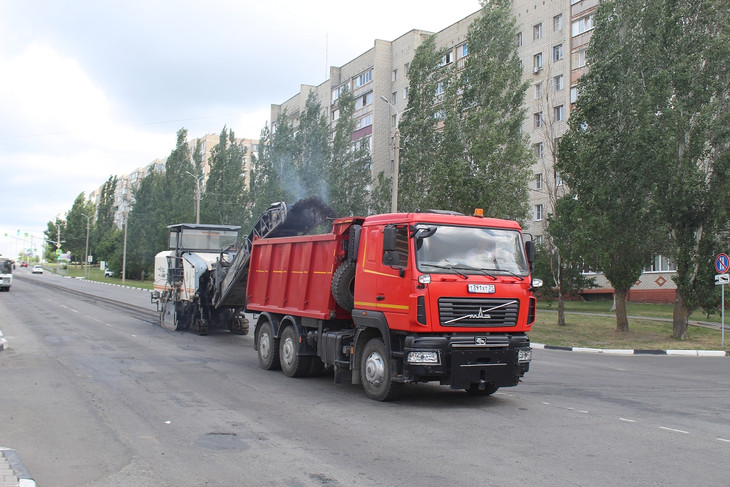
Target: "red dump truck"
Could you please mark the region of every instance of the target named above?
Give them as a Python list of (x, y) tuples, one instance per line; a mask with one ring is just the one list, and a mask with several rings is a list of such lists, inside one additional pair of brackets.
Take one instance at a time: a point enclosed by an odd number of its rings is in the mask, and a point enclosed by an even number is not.
[(525, 242), (517, 222), (444, 212), (403, 213), (335, 219), (331, 233), (252, 239), (245, 286), (245, 310), (255, 314), (254, 345), (263, 369), (281, 368), (286, 375), (294, 377), (318, 373), (326, 367), (334, 369), (335, 382), (361, 383), (367, 395), (376, 400), (396, 399), (405, 384), (433, 381), (476, 395), (492, 395), (499, 387), (515, 386), (529, 369), (531, 350), (527, 333), (535, 319), (536, 301), (533, 292), (541, 283), (531, 277), (535, 249), (531, 241)]

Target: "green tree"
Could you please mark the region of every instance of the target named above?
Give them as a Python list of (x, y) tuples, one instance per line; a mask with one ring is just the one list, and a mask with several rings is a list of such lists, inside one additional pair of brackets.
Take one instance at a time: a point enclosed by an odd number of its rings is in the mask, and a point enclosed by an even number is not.
[[(449, 138), (458, 136), (464, 151), (462, 157), (451, 161), (460, 168), (450, 171), (461, 184), (462, 202), (458, 209), (467, 213), (476, 206), (483, 208), (486, 215), (524, 221), (528, 213), (528, 182), (533, 159), (526, 136), (521, 131), (525, 111), (523, 107), (527, 83), (522, 80), (522, 68), (514, 40), (517, 34), (516, 22), (511, 12), (510, 1), (497, 0), (484, 4), (481, 15), (470, 25), (467, 37), (468, 55), (464, 69), (458, 73), (458, 80), (449, 90), (455, 111), (445, 121), (455, 125)], [(448, 158), (455, 158), (452, 150)]]
[[(91, 229), (96, 211), (95, 203), (91, 202), (87, 202), (83, 192), (77, 196), (71, 209), (67, 214), (65, 228), (65, 249), (71, 252), (72, 261), (83, 262), (85, 257), (87, 236), (92, 234)], [(88, 235), (87, 232), (87, 224), (88, 226)]]
[[(686, 339), (689, 314), (700, 307), (708, 308), (716, 302), (712, 263), (714, 255), (723, 250), (721, 237), (728, 229), (730, 146), (730, 5), (725, 0), (658, 0), (643, 7), (635, 19), (629, 12), (636, 2), (616, 1), (615, 11), (610, 14), (615, 23), (653, 40), (641, 45), (643, 92), (654, 113), (645, 131), (661, 135), (654, 153), (654, 162), (658, 183), (653, 200), (667, 228), (674, 251), (672, 256), (677, 266), (677, 292), (674, 309), (673, 334), (676, 339)], [(636, 48), (631, 44), (623, 44), (624, 48)]]
[(241, 143), (236, 142), (233, 130), (224, 127), (221, 133), (219, 143), (211, 150), (210, 171), (206, 185), (206, 189), (201, 201), (201, 221), (218, 224), (242, 225), (247, 218), (247, 211), (246, 206), (247, 200), (245, 175), (243, 166), (246, 149)]
[(322, 107), (314, 91), (310, 91), (306, 101), (304, 109), (299, 118), (299, 124), (294, 143), (297, 149), (294, 163), (302, 189), (302, 197), (319, 196), (326, 201), (326, 181), (323, 175), (330, 158), (329, 137), (330, 133), (327, 117), (322, 114)]
[(63, 241), (65, 240), (63, 229), (65, 222), (57, 217), (54, 221), (49, 221), (47, 224), (47, 228), (44, 232), (45, 240), (46, 246), (45, 244), (44, 259), (48, 262), (55, 262), (57, 259), (56, 250), (60, 248), (63, 250), (59, 245), (63, 245)]
[[(167, 216), (159, 210), (166, 204), (163, 186), (165, 179), (162, 173), (154, 171), (145, 176), (133, 190), (135, 202), (130, 211), (125, 215), (127, 230), (126, 277), (133, 278), (140, 278), (151, 275), (154, 263), (154, 256), (160, 251), (167, 248), (168, 238), (168, 233), (167, 225), (171, 224)], [(118, 243), (112, 263), (112, 269), (121, 275), (121, 265), (123, 258), (123, 238), (114, 241)], [(111, 238), (119, 238), (119, 235), (112, 235)]]
[(369, 135), (353, 142), (352, 135), (355, 130), (355, 121), (352, 116), (355, 109), (355, 101), (351, 92), (345, 88), (337, 100), (339, 113), (332, 144), (331, 157), (325, 171), (327, 185), (329, 189), (329, 196), (327, 200), (338, 216), (352, 215), (367, 215), (369, 211), (369, 195), (368, 188), (371, 183), (371, 157), (369, 151)]
[(158, 189), (161, 193), (160, 197), (163, 203), (159, 210), (170, 224), (195, 221), (197, 181), (199, 174), (194, 166), (192, 156), (187, 139), (188, 132), (184, 127), (177, 132), (175, 149), (172, 150), (165, 163), (165, 169), (161, 185)]
[(272, 150), (272, 134), (267, 124), (262, 130), (260, 135), (257, 154), (252, 155), (251, 160), (248, 219), (243, 229), (250, 228), (257, 218), (273, 203), (287, 200), (287, 196), (281, 184), (281, 175), (274, 165)]
[[(615, 290), (617, 331), (628, 332), (629, 326), (625, 305), (628, 292), (640, 276), (643, 268), (651, 262), (652, 255), (660, 250), (659, 243), (664, 235), (656, 212), (652, 211), (650, 194), (655, 186), (656, 167), (653, 152), (657, 144), (656, 135), (646, 129), (655, 114), (639, 87), (643, 76), (641, 60), (637, 58), (641, 44), (648, 40), (636, 30), (627, 29), (612, 20), (612, 7), (607, 3), (601, 5), (596, 14), (595, 28), (589, 51), (591, 62), (590, 69), (579, 81), (580, 96), (570, 119), (570, 129), (561, 140), (558, 167), (572, 194), (565, 196), (559, 218), (568, 218), (575, 232), (571, 240), (579, 248), (577, 252), (593, 270), (602, 271)], [(641, 9), (637, 8), (628, 15), (638, 15)]]
[(117, 207), (115, 203), (115, 194), (117, 183), (117, 176), (110, 176), (107, 181), (103, 184), (100, 192), (99, 201), (94, 228), (93, 243), (94, 253), (96, 260), (103, 261), (108, 261), (113, 254), (114, 249), (107, 244), (108, 235), (115, 233), (118, 229), (115, 224), (114, 218)]
[[(417, 48), (413, 59), (409, 66), (408, 107), (399, 121), (400, 139), (398, 208), (402, 211), (417, 211), (427, 208), (427, 198), (431, 191), (434, 169), (438, 163), (439, 148), (444, 134), (438, 130), (438, 121), (434, 114), (438, 113), (436, 92), (443, 74), (439, 69), (442, 54), (435, 48), (435, 36), (430, 36)], [(379, 180), (379, 188), (383, 188), (380, 183), (385, 181)]]

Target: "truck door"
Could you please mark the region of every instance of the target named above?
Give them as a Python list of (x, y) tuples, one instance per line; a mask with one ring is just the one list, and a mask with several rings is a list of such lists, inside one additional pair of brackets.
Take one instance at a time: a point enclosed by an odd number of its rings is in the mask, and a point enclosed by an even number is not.
[(410, 258), (408, 231), (408, 225), (388, 225), (378, 233), (380, 253), (377, 258), (378, 271), (376, 280), (377, 284), (375, 296), (377, 308), (385, 314), (390, 328), (404, 330), (409, 329), (409, 319), (410, 269)]

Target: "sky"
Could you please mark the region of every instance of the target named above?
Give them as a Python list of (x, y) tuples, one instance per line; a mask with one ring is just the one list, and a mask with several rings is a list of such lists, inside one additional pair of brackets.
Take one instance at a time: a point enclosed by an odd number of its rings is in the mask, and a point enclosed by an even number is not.
[(0, 255), (16, 256), (21, 249), (33, 246), (40, 250), (47, 223), (70, 209), (79, 194), (89, 195), (111, 176), (128, 174), (158, 158), (165, 158), (174, 148), (178, 129), (187, 128), (189, 140), (230, 127), (238, 137), (258, 139), (262, 128), (270, 121), (270, 105), (282, 103), (300, 91), (300, 84), (318, 85), (327, 80), (330, 66), (341, 66), (374, 46), (374, 39), (393, 40), (414, 28), (436, 32), (480, 9), (479, 0), (370, 0), (366, 2), (345, 2), (334, 0), (132, 0), (109, 2), (96, 0), (34, 1), (0, 0), (0, 233)]

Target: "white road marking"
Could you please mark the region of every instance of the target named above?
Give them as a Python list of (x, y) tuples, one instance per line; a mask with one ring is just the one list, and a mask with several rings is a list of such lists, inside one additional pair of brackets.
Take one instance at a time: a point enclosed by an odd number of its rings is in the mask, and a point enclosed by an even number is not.
[(689, 434), (689, 432), (684, 430), (682, 430), (666, 427), (660, 426), (659, 428), (663, 430), (680, 433), (685, 434)]

